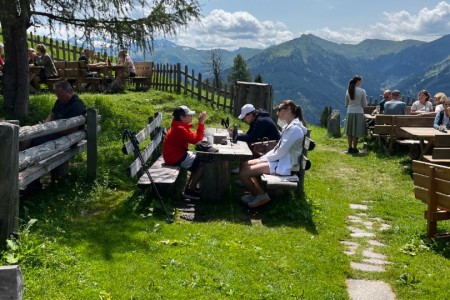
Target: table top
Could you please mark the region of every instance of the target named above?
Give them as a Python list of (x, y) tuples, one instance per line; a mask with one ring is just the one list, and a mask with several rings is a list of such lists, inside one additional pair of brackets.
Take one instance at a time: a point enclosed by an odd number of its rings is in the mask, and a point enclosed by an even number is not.
[(246, 142), (237, 141), (237, 143), (233, 143), (228, 139), (226, 145), (218, 144), (213, 144), (213, 147), (218, 149), (219, 151), (214, 153), (212, 152), (207, 152), (197, 151), (196, 154), (199, 158), (211, 159), (230, 160), (236, 160), (247, 159), (247, 160), (252, 158), (252, 153), (248, 146)]
[(418, 138), (429, 139), (433, 138), (437, 135), (446, 135), (450, 133), (446, 133), (439, 131), (432, 127), (401, 127), (401, 131), (402, 130)]
[(91, 71), (99, 71), (107, 69), (114, 70), (121, 70), (125, 68), (125, 66), (123, 65), (109, 65), (111, 66), (105, 65), (86, 65), (87, 69)]

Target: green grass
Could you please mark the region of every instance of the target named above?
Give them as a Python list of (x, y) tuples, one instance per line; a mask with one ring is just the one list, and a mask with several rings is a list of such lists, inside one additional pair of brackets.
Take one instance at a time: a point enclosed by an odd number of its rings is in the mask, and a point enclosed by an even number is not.
[[(250, 211), (239, 205), (239, 191), (233, 186), (228, 197), (218, 203), (206, 203), (199, 206), (203, 221), (191, 223), (178, 219), (172, 224), (164, 223), (164, 215), (151, 193), (146, 198), (124, 174), (132, 159), (121, 154), (123, 128), (139, 130), (155, 112), (164, 112), (164, 125), (169, 126), (171, 112), (177, 105), (184, 104), (197, 111), (208, 110), (207, 126), (218, 126), (226, 115), (210, 106), (179, 95), (152, 91), (148, 93), (132, 93), (113, 95), (81, 94), (87, 106), (96, 107), (102, 117), (99, 145), (99, 175), (95, 182), (86, 181), (85, 155), (81, 155), (72, 163), (69, 176), (63, 181), (47, 186), (45, 190), (25, 199), (21, 205), (22, 237), (16, 251), (3, 252), (5, 265), (7, 252), (10, 259), (18, 258), (24, 275), (25, 299), (320, 299), (348, 299), (344, 280), (349, 277), (383, 280), (391, 286), (399, 299), (445, 299), (448, 295), (450, 245), (448, 241), (433, 242), (425, 237), (424, 205), (414, 198), (410, 161), (405, 151), (391, 157), (382, 154), (370, 143), (371, 150), (367, 155), (351, 156), (342, 153), (346, 148), (346, 138), (330, 139), (323, 128), (312, 127), (312, 137), (318, 146), (308, 154), (313, 166), (306, 174), (304, 195), (285, 194), (258, 211)], [(352, 213), (349, 203), (362, 203), (366, 200), (372, 201), (368, 216), (383, 218), (392, 228), (377, 235), (377, 239), (388, 246), (380, 250), (391, 263), (385, 273), (369, 275), (350, 270), (350, 258), (343, 253), (344, 248), (340, 241), (350, 239), (346, 216)], [(31, 114), (23, 123), (34, 124), (48, 113), (54, 100), (53, 96), (44, 94), (31, 97)], [(171, 210), (178, 205), (175, 190), (165, 197)], [(439, 224), (440, 230), (450, 230), (449, 223)], [(38, 219), (29, 229), (24, 226), (32, 219)], [(235, 119), (230, 121), (243, 125)]]

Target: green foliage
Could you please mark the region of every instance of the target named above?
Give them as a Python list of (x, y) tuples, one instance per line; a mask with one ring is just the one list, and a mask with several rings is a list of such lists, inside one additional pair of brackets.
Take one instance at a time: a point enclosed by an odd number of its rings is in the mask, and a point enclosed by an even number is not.
[(250, 74), (250, 72), (248, 71), (246, 63), (243, 57), (239, 54), (234, 58), (233, 63), (233, 65), (230, 72), (228, 76), (228, 80), (230, 84), (235, 84), (236, 81), (244, 81), (248, 82), (251, 81)]
[(262, 76), (259, 74), (258, 73), (255, 77), (254, 82), (261, 83), (263, 82)]

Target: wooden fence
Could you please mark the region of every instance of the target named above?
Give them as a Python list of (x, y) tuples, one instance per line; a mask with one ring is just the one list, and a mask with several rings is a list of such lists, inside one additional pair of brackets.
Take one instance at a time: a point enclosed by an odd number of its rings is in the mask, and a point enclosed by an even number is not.
[[(75, 45), (70, 45), (69, 41), (57, 40), (43, 36), (35, 35), (29, 33), (27, 40), (29, 47), (34, 48), (39, 44), (45, 45), (48, 54), (56, 61), (77, 61), (84, 50), (83, 45), (78, 46), (75, 39)], [(95, 52), (98, 56), (98, 60), (105, 61), (109, 59), (114, 62), (117, 58), (110, 53), (109, 57), (105, 50), (104, 52)], [(1, 26), (0, 28), (0, 35), (3, 34)]]
[(202, 74), (198, 73), (197, 78), (194, 69), (190, 73), (187, 65), (182, 69), (180, 63), (172, 65), (168, 64), (154, 64), (153, 68), (151, 88), (158, 90), (171, 92), (182, 93), (188, 95), (201, 101), (211, 104), (212, 107), (233, 113), (233, 87), (225, 84), (218, 92), (213, 86), (203, 81)]

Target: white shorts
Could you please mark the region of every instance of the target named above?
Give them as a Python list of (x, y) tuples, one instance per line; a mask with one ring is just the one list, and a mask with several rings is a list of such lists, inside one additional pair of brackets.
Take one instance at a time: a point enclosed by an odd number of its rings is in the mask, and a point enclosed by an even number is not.
[(194, 161), (196, 157), (196, 156), (193, 152), (189, 151), (188, 150), (186, 158), (181, 162), (180, 166), (186, 169), (188, 169), (192, 166)]

